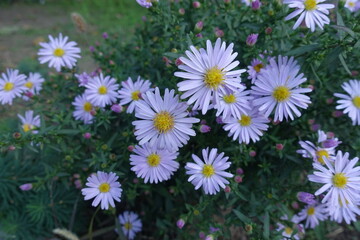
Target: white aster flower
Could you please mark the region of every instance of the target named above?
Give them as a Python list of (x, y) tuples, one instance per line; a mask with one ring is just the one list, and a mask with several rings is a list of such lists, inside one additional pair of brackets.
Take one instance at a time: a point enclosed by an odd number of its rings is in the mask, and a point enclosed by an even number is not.
[(346, 8), (350, 10), (352, 12), (356, 11), (357, 10), (356, 5), (359, 0), (346, 0), (345, 7)]
[(360, 125), (360, 81), (358, 80), (350, 80), (350, 81), (342, 84), (342, 88), (346, 91), (348, 95), (339, 93), (336, 93), (333, 95), (341, 99), (336, 102), (340, 105), (336, 105), (336, 109), (343, 109), (344, 114), (349, 114), (347, 115), (351, 118), (353, 126), (354, 125)]
[(322, 201), (324, 203), (328, 201), (333, 207), (346, 204), (353, 205), (359, 201), (360, 197), (360, 167), (354, 167), (358, 161), (357, 157), (349, 161), (349, 153), (345, 153), (344, 156), (341, 151), (338, 151), (334, 162), (334, 166), (327, 158), (323, 158), (327, 167), (327, 168), (318, 163), (313, 163), (313, 168), (320, 171), (315, 171), (313, 175), (309, 175), (308, 178), (310, 181), (324, 184), (320, 189), (315, 192), (315, 195), (319, 195), (326, 191), (328, 191)]
[(245, 114), (251, 109), (249, 101), (253, 98), (249, 95), (250, 91), (243, 91), (243, 89), (238, 89), (240, 90), (233, 92), (235, 91), (227, 90), (219, 94), (219, 102), (213, 107), (218, 110), (217, 111), (216, 116), (220, 116), (220, 114), (222, 114), (222, 118), (225, 119), (230, 118), (228, 117), (240, 118), (241, 114)]
[(165, 148), (171, 151), (175, 150), (187, 143), (190, 137), (188, 136), (195, 136), (196, 134), (192, 127), (193, 123), (198, 123), (200, 119), (188, 117), (187, 107), (188, 107), (186, 103), (179, 102), (178, 95), (176, 95), (174, 90), (165, 89), (165, 93), (163, 99), (160, 95), (160, 91), (156, 87), (155, 92), (149, 91), (142, 95), (143, 100), (138, 101), (135, 115), (139, 120), (133, 122), (135, 129), (135, 135), (140, 145), (142, 145), (149, 141), (151, 146), (155, 146), (159, 149)]
[(18, 116), (20, 119), (22, 124), (22, 128), (24, 132), (26, 132), (30, 131), (34, 134), (38, 133), (38, 131), (34, 129), (36, 129), (40, 127), (40, 115), (34, 116), (34, 112), (31, 110), (29, 110), (25, 112), (25, 117), (21, 116), (23, 115), (18, 114)]
[(81, 190), (83, 195), (85, 196), (85, 200), (91, 199), (95, 197), (94, 201), (92, 202), (92, 206), (97, 207), (101, 200), (101, 209), (109, 209), (109, 203), (112, 207), (116, 207), (114, 201), (120, 202), (121, 192), (122, 194), (121, 184), (117, 181), (118, 177), (116, 174), (111, 172), (109, 173), (98, 171), (97, 174), (94, 174), (87, 178), (86, 186), (89, 188), (84, 188)]
[(73, 113), (73, 115), (76, 120), (80, 120), (84, 121), (84, 124), (91, 124), (93, 120), (94, 116), (93, 117), (92, 111), (94, 110), (94, 106), (88, 101), (86, 95), (84, 94), (75, 97), (75, 101), (71, 104), (75, 106), (75, 110)]
[(211, 41), (207, 40), (207, 50), (203, 49), (197, 50), (194, 46), (190, 46), (191, 51), (186, 51), (187, 58), (185, 57), (180, 57), (182, 64), (177, 67), (186, 72), (175, 72), (175, 76), (182, 78), (187, 80), (178, 83), (179, 91), (184, 91), (185, 93), (180, 97), (183, 99), (190, 97), (188, 100), (189, 105), (194, 103), (193, 110), (202, 110), (202, 114), (205, 114), (210, 107), (210, 104), (216, 105), (219, 101), (219, 93), (227, 89), (231, 90), (235, 92), (239, 89), (243, 89), (245, 87), (240, 84), (241, 81), (240, 76), (246, 70), (232, 70), (239, 65), (239, 61), (234, 61), (234, 60), (238, 54), (233, 52), (233, 42), (227, 48), (225, 42), (221, 42), (221, 38), (218, 38), (213, 48)]
[(87, 82), (90, 82), (92, 78), (93, 77), (85, 72), (81, 73), (83, 74), (75, 74), (75, 76), (78, 80), (80, 88), (81, 86), (85, 86), (89, 83)]
[(85, 92), (86, 96), (90, 103), (94, 106), (101, 107), (105, 107), (105, 106), (113, 103), (116, 102), (117, 98), (119, 97), (117, 92), (119, 88), (119, 84), (117, 84), (115, 79), (109, 76), (104, 77), (102, 73), (100, 73), (100, 75), (95, 77), (89, 82), (85, 85), (86, 89)]
[(147, 143), (142, 146), (135, 146), (135, 148), (130, 156), (130, 163), (133, 167), (130, 169), (136, 173), (137, 177), (143, 178), (145, 183), (149, 182), (152, 183), (157, 183), (166, 180), (170, 179), (171, 175), (179, 168), (179, 163), (175, 161), (179, 153), (175, 151), (171, 152), (166, 149), (158, 149), (154, 146), (152, 147)]
[(202, 150), (202, 155), (204, 160), (202, 160), (196, 155), (192, 154), (192, 157), (195, 163), (187, 163), (185, 167), (187, 171), (186, 174), (191, 175), (188, 180), (190, 182), (195, 186), (195, 190), (199, 189), (202, 186), (205, 193), (211, 195), (215, 194), (220, 191), (220, 187), (224, 189), (225, 188), (225, 184), (229, 184), (229, 181), (224, 178), (228, 178), (233, 177), (233, 174), (223, 171), (230, 167), (231, 163), (227, 161), (230, 157), (224, 157), (224, 153), (217, 154), (217, 148), (212, 148), (209, 154), (209, 148), (207, 148)]
[(275, 108), (275, 114), (274, 121), (283, 121), (284, 117), (287, 120), (289, 116), (292, 121), (294, 119), (293, 112), (298, 118), (301, 114), (297, 107), (306, 109), (311, 102), (309, 97), (302, 94), (305, 93), (311, 92), (311, 88), (299, 88), (298, 86), (307, 80), (302, 73), (298, 75), (300, 67), (292, 56), (289, 60), (287, 57), (278, 56), (278, 63), (275, 58), (271, 58), (266, 68), (258, 75), (257, 80), (252, 88), (252, 94), (258, 97), (253, 100), (254, 106), (259, 106), (259, 110), (264, 112), (265, 116), (268, 117)]
[(293, 27), (295, 30), (305, 19), (305, 23), (308, 29), (309, 27), (313, 33), (317, 24), (322, 30), (325, 24), (329, 24), (330, 20), (327, 15), (329, 14), (329, 9), (336, 7), (332, 4), (323, 4), (324, 0), (284, 0), (284, 4), (288, 4), (290, 8), (296, 8), (296, 10), (287, 16), (284, 20), (289, 20), (299, 15), (300, 13), (300, 16)]
[(259, 73), (266, 67), (264, 59), (263, 61), (262, 61), (258, 59), (253, 59), (250, 66), (248, 66), (248, 70), (247, 71), (249, 75), (248, 79), (250, 79), (252, 80), (251, 83), (254, 84), (256, 80)]
[(305, 227), (308, 228), (315, 228), (319, 223), (319, 221), (323, 221), (327, 219), (328, 215), (328, 213), (327, 208), (325, 204), (313, 204), (315, 205), (310, 205), (306, 206), (303, 210), (292, 218), (292, 222), (298, 223), (305, 220), (306, 219)]
[(326, 157), (328, 160), (333, 161), (335, 156), (335, 147), (331, 147), (327, 148), (321, 146), (321, 143), (325, 142), (327, 139), (326, 133), (320, 130), (318, 132), (318, 138), (317, 145), (309, 141), (299, 141), (300, 146), (301, 145), (302, 149), (296, 151), (297, 153), (302, 154), (302, 157), (307, 158), (312, 158), (314, 162), (322, 163), (320, 164), (324, 165), (325, 163), (323, 158)]
[(331, 206), (331, 204), (328, 204), (328, 208), (330, 216), (330, 220), (333, 221), (334, 221), (340, 224), (341, 223), (345, 220), (346, 224), (351, 224), (351, 222), (356, 222), (357, 220), (357, 215), (360, 215), (360, 210), (358, 206), (357, 207), (358, 203), (355, 204), (357, 205), (351, 205), (347, 204), (343, 205), (340, 203), (339, 202), (339, 206)]
[(46, 43), (42, 42), (38, 44), (42, 47), (38, 52), (39, 58), (40, 63), (43, 64), (49, 61), (49, 67), (53, 67), (59, 72), (61, 71), (61, 67), (66, 67), (70, 69), (75, 66), (78, 58), (80, 58), (79, 52), (81, 52), (80, 48), (76, 47), (77, 43), (73, 41), (69, 42), (67, 36), (63, 37), (61, 33), (60, 33), (58, 38), (53, 38), (50, 34), (49, 36), (50, 42)]
[(29, 96), (27, 95), (31, 95), (30, 96), (39, 94), (39, 93), (42, 88), (42, 83), (45, 81), (43, 77), (38, 73), (29, 73), (29, 75), (27, 79), (26, 78), (26, 83), (23, 85), (26, 87), (25, 94), (23, 97), (24, 100), (29, 100)]
[[(297, 240), (301, 239), (301, 238), (305, 233), (304, 226), (301, 224), (294, 224), (292, 225), (294, 226), (290, 227), (281, 223), (277, 223), (277, 229), (275, 229), (279, 232), (281, 232), (283, 237), (282, 240), (288, 240), (289, 238)], [(297, 231), (297, 233), (293, 233), (295, 232), (296, 229)], [(285, 220), (287, 220), (286, 218)]]
[(19, 70), (10, 69), (6, 69), (6, 74), (2, 73), (0, 80), (0, 103), (3, 105), (7, 104), (12, 105), (13, 99), (16, 97), (20, 97), (22, 93), (26, 90), (26, 87), (24, 86), (26, 77), (24, 74), (19, 74)]
[(123, 214), (119, 215), (119, 221), (122, 226), (122, 230), (126, 238), (127, 239), (131, 240), (135, 238), (136, 233), (140, 232), (142, 228), (142, 223), (137, 214), (133, 212), (125, 211)]
[(232, 117), (228, 119), (223, 119), (225, 124), (223, 127), (225, 131), (229, 131), (228, 136), (233, 138), (234, 141), (238, 139), (239, 143), (243, 143), (249, 144), (251, 139), (254, 143), (260, 139), (259, 137), (263, 135), (262, 131), (266, 131), (268, 128), (267, 122), (268, 124), (269, 120), (262, 113), (257, 110), (259, 109), (253, 107), (253, 109), (244, 114), (241, 115), (240, 118), (236, 118)]
[(122, 88), (118, 91), (120, 100), (120, 105), (124, 105), (130, 103), (128, 107), (126, 112), (129, 113), (133, 113), (135, 109), (137, 102), (142, 99), (142, 94), (143, 94), (148, 91), (152, 91), (153, 89), (149, 87), (151, 86), (151, 82), (148, 80), (144, 80), (139, 76), (138, 75), (137, 81), (135, 82), (134, 83), (130, 77), (125, 81), (121, 82)]

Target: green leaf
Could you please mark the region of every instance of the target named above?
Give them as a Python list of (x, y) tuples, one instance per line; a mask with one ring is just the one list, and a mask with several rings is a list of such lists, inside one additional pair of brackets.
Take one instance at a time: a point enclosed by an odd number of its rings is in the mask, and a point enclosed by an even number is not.
[[(348, 33), (350, 36), (354, 38), (355, 37), (355, 33), (350, 29), (344, 26), (334, 25), (329, 25), (332, 27), (340, 31), (342, 31)], [(339, 33), (340, 35), (340, 32)]]
[(319, 44), (310, 44), (312, 45), (307, 45), (296, 48), (285, 53), (285, 55), (292, 56), (297, 56), (308, 52), (312, 52), (320, 48), (322, 46)]
[(233, 211), (238, 218), (243, 222), (247, 224), (251, 223), (251, 219), (247, 217), (239, 211), (235, 209), (233, 209)]
[(80, 131), (76, 129), (62, 129), (58, 130), (58, 132), (59, 134), (72, 135), (78, 134)]
[(264, 218), (264, 230), (263, 235), (265, 239), (269, 239), (270, 231), (270, 226), (269, 228), (270, 222), (269, 214), (270, 213), (266, 212)]
[[(343, 19), (339, 12), (337, 10), (337, 25), (340, 26), (344, 26), (345, 28), (345, 25), (343, 21)], [(338, 31), (340, 40), (341, 40), (345, 37), (345, 33), (344, 31), (340, 31), (340, 30)]]
[(339, 57), (341, 63), (346, 71), (349, 75), (352, 75), (351, 72), (348, 67), (342, 54), (340, 54)]

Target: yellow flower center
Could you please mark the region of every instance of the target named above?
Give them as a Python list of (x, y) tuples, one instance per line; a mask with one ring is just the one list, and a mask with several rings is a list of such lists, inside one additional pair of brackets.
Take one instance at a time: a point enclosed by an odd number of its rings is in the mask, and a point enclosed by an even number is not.
[(90, 112), (92, 109), (92, 104), (89, 102), (85, 102), (83, 106), (83, 108), (86, 112)]
[(259, 73), (262, 68), (264, 67), (262, 63), (258, 64), (253, 67), (256, 72)]
[(124, 228), (128, 230), (131, 230), (132, 228), (132, 224), (130, 222), (126, 222), (124, 225)]
[(315, 208), (313, 207), (309, 207), (307, 210), (307, 214), (310, 215), (314, 215), (315, 213)]
[(322, 157), (326, 157), (328, 160), (329, 156), (329, 153), (325, 150), (320, 150), (316, 151), (317, 160), (323, 165), (325, 164), (324, 158)]
[(161, 158), (160, 157), (158, 154), (150, 154), (147, 158), (147, 164), (148, 162), (149, 166), (154, 167), (158, 166), (160, 163)]
[(292, 228), (288, 227), (285, 228), (285, 232), (287, 235), (291, 235), (293, 231)]
[(203, 175), (208, 178), (212, 176), (213, 174), (214, 176), (215, 171), (212, 165), (205, 164), (203, 167), (202, 172)]
[(250, 116), (245, 115), (241, 115), (241, 119), (237, 121), (239, 122), (241, 126), (249, 126), (252, 122), (252, 120)]
[(316, 0), (305, 0), (304, 3), (305, 8), (307, 11), (311, 11), (316, 9), (317, 7), (317, 5)]
[(204, 78), (205, 83), (208, 88), (217, 89), (220, 84), (224, 81), (224, 76), (225, 74), (217, 67), (213, 67), (206, 72)]
[(228, 94), (230, 95), (225, 95), (223, 98), (223, 99), (225, 102), (226, 103), (231, 104), (229, 103), (234, 103), (236, 102), (236, 98), (234, 94)]
[(110, 188), (110, 185), (107, 183), (102, 183), (101, 185), (100, 183), (99, 190), (101, 193), (105, 193), (109, 192)]
[(171, 116), (169, 112), (163, 111), (161, 112), (156, 114), (155, 118), (153, 120), (155, 129), (156, 129), (161, 133), (165, 133), (174, 128), (174, 120), (173, 116)]
[(140, 98), (140, 91), (135, 91), (131, 93), (131, 99), (135, 101), (138, 101)]
[(346, 187), (347, 182), (347, 178), (344, 173), (337, 173), (333, 176), (332, 181), (334, 186), (338, 188), (342, 188)]
[(350, 2), (347, 4), (351, 7), (354, 7), (355, 5), (355, 3), (354, 2)]
[(56, 48), (53, 53), (54, 55), (54, 56), (58, 57), (62, 57), (65, 53), (65, 51), (64, 50), (60, 48)]
[(27, 132), (33, 129), (35, 127), (33, 125), (29, 124), (23, 124), (22, 127), (24, 132)]
[(5, 91), (10, 91), (14, 88), (14, 84), (10, 82), (9, 82), (5, 83), (5, 84), (3, 88)]
[(106, 86), (103, 85), (98, 88), (98, 93), (102, 95), (106, 94), (107, 93), (107, 89)]
[(278, 86), (280, 87), (276, 87), (272, 95), (275, 99), (276, 100), (279, 102), (281, 102), (287, 100), (290, 96), (291, 93), (290, 92), (288, 88), (284, 86)]
[(34, 84), (31, 82), (29, 81), (25, 83), (24, 86), (30, 89), (32, 89)]
[(353, 103), (355, 107), (360, 108), (360, 96), (355, 96), (352, 100)]

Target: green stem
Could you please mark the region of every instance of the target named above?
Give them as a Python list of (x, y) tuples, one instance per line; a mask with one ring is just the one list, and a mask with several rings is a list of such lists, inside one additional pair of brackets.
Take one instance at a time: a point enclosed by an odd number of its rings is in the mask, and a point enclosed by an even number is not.
[(100, 208), (100, 206), (98, 206), (96, 210), (91, 219), (91, 220), (88, 233), (89, 239), (92, 240), (93, 238), (93, 237), (92, 233), (94, 220), (96, 215)]

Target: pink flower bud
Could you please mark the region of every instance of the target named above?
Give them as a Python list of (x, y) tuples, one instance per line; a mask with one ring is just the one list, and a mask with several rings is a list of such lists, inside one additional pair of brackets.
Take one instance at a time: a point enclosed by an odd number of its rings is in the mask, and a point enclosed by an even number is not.
[(226, 186), (224, 189), (224, 190), (226, 193), (230, 193), (231, 191), (231, 190), (230, 186)]
[(342, 111), (337, 111), (337, 110), (333, 112), (332, 115), (333, 117), (338, 118), (336, 117), (340, 117), (344, 114), (343, 113)]
[(109, 35), (108, 37), (108, 33), (104, 32), (102, 35), (102, 36), (104, 39), (108, 39)]
[(83, 134), (83, 137), (86, 139), (90, 139), (92, 135), (90, 134), (92, 133), (87, 132)]
[(29, 91), (28, 91), (23, 94), (29, 98), (32, 98), (33, 97), (33, 93)]
[(238, 175), (237, 174), (234, 178), (235, 182), (240, 183), (243, 181), (242, 177)]
[(178, 66), (184, 63), (179, 59), (181, 58), (177, 58), (175, 62), (176, 66)]
[(134, 150), (134, 146), (132, 145), (130, 145), (127, 147), (128, 151), (132, 152)]
[(297, 196), (298, 200), (304, 203), (311, 205), (316, 203), (315, 196), (313, 194), (305, 192), (298, 192)]
[(200, 31), (203, 29), (203, 23), (204, 22), (200, 21), (196, 23), (195, 26), (195, 30)]
[(219, 124), (223, 124), (224, 123), (222, 119), (222, 117), (216, 117), (216, 122)]
[(252, 150), (249, 152), (249, 156), (251, 157), (255, 157), (256, 155), (256, 151)]
[(333, 98), (329, 98), (327, 99), (326, 100), (327, 105), (328, 104), (332, 104), (334, 100)]
[(185, 223), (186, 222), (182, 219), (179, 219), (176, 224), (179, 229), (182, 229), (184, 227)]
[(8, 147), (8, 151), (13, 151), (17, 148), (15, 146), (11, 145)]
[(215, 35), (220, 38), (224, 36), (224, 34), (223, 30), (219, 29), (220, 28), (215, 28)]
[(194, 8), (200, 8), (201, 6), (200, 2), (196, 1), (195, 0), (192, 4)]
[(72, 175), (74, 176), (72, 177), (76, 178), (80, 178), (80, 174), (76, 174), (78, 173)]
[(118, 113), (122, 112), (123, 108), (122, 106), (118, 104), (115, 104), (111, 106), (111, 110), (116, 113)]
[(81, 189), (82, 187), (82, 183), (80, 179), (78, 179), (74, 181), (75, 186), (77, 189)]
[(34, 186), (30, 183), (25, 183), (27, 184), (24, 184), (18, 187), (23, 191), (28, 191), (32, 189), (33, 187)]
[(308, 121), (308, 125), (309, 124), (311, 125), (315, 123), (315, 120), (313, 119), (309, 119)]
[(258, 38), (258, 34), (251, 34), (247, 37), (246, 41), (246, 44), (249, 46), (254, 46), (256, 43)]
[(184, 15), (185, 13), (185, 9), (184, 8), (180, 8), (178, 11), (180, 15)]
[(96, 49), (92, 46), (89, 47), (90, 52), (94, 52), (95, 50)]
[(311, 130), (314, 131), (318, 131), (320, 128), (320, 124), (314, 124), (312, 125), (311, 126)]
[(93, 117), (94, 116), (97, 114), (96, 111), (97, 110), (91, 110), (90, 113)]
[(267, 27), (265, 30), (265, 33), (269, 35), (272, 33), (272, 28), (271, 27)]
[(237, 167), (236, 172), (238, 175), (243, 175), (244, 173), (243, 169), (242, 168), (238, 168)]
[(198, 38), (203, 38), (203, 35), (201, 33), (197, 33), (195, 36)]
[(199, 131), (202, 133), (207, 133), (211, 131), (211, 127), (210, 126), (203, 124), (205, 125), (200, 125), (200, 127)]
[(135, 184), (139, 183), (139, 179), (138, 178), (134, 178), (133, 181), (134, 185)]
[(207, 235), (205, 239), (206, 240), (214, 240), (214, 236), (212, 235)]
[(199, 232), (199, 237), (200, 239), (204, 239), (206, 235), (205, 234), (204, 232)]
[(254, 0), (256, 1), (252, 1), (251, 6), (253, 10), (257, 10), (260, 9), (261, 5), (261, 2), (258, 0)]
[(299, 209), (299, 203), (295, 201), (294, 200), (291, 204), (292, 208), (295, 209)]
[(334, 132), (328, 132), (326, 133), (327, 137), (328, 138), (334, 138), (335, 136)]
[(283, 144), (276, 144), (276, 149), (280, 151), (283, 150), (284, 147)]
[(201, 119), (200, 124), (206, 124), (207, 123), (206, 120), (202, 120)]

